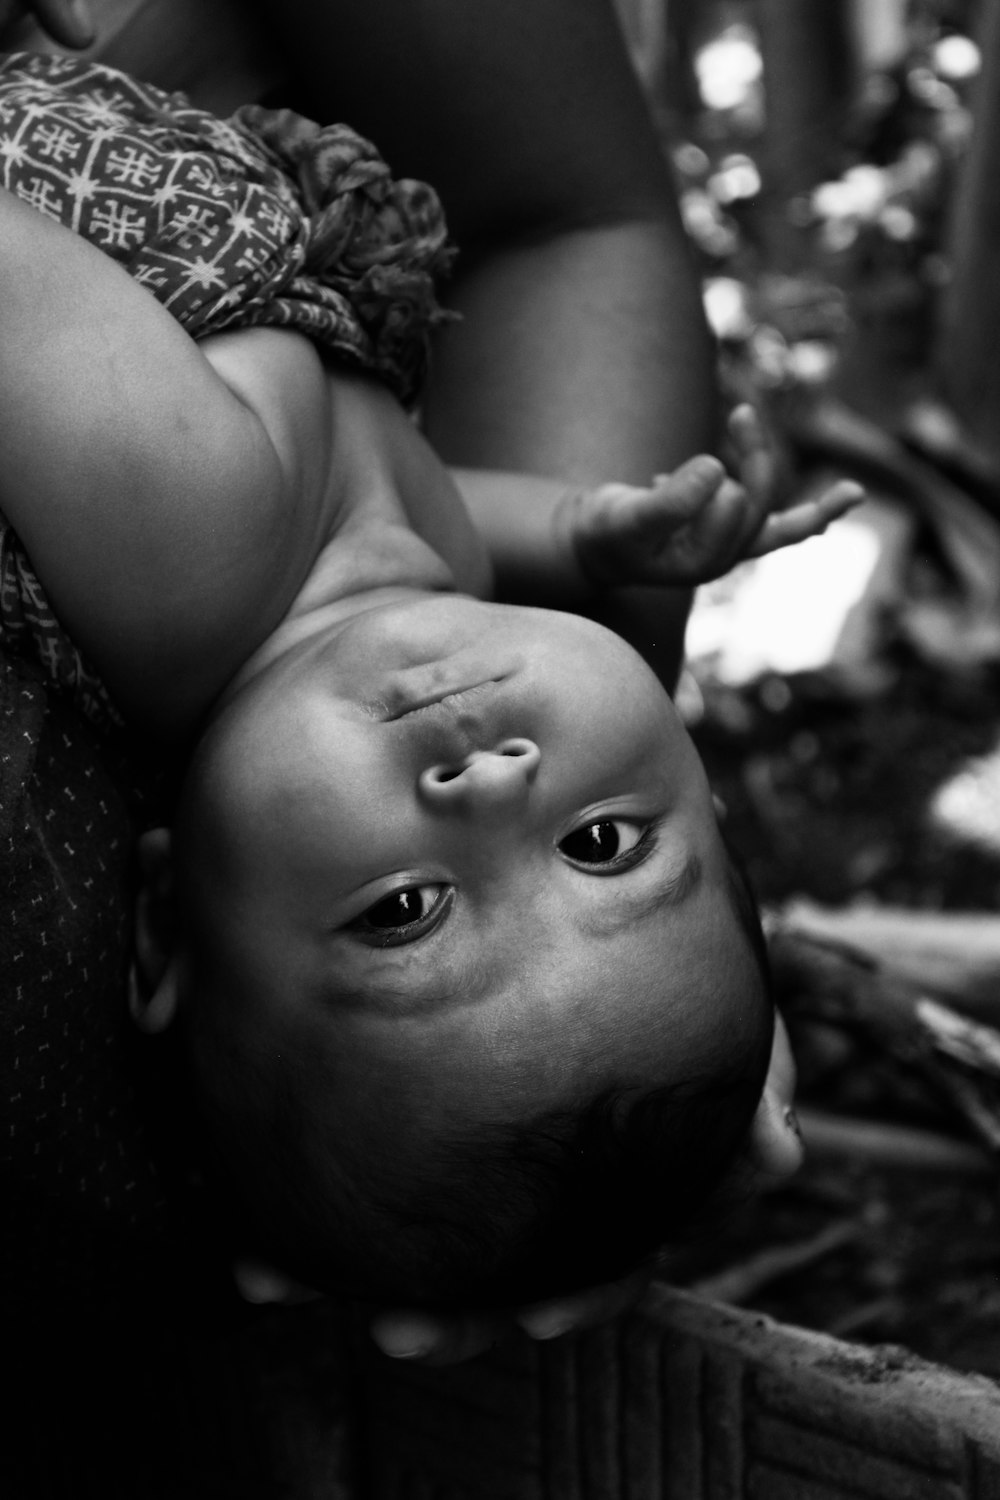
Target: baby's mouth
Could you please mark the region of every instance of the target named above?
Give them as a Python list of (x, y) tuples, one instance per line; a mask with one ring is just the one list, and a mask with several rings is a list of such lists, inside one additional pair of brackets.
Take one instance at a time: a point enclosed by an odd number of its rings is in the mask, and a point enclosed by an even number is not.
[(463, 686), (442, 688), (435, 692), (405, 696), (398, 704), (383, 705), (385, 710), (381, 716), (384, 722), (392, 722), (433, 709), (441, 709), (459, 716), (476, 705), (477, 701), (485, 701), (499, 684), (506, 680), (507, 673), (500, 676), (475, 681)]
[(378, 686), (381, 690), (377, 698), (365, 705), (372, 716), (384, 722), (391, 722), (436, 709), (457, 714), (487, 702), (522, 666), (521, 660), (514, 659), (483, 661), (481, 652), (466, 653), (464, 661), (457, 656), (412, 665), (389, 673)]

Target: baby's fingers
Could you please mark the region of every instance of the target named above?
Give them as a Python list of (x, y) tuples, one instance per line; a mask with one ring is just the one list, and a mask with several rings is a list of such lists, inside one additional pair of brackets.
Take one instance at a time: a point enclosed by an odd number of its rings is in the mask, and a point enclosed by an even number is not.
[[(747, 497), (744, 489), (729, 477), (720, 461), (711, 455), (699, 454), (671, 473), (655, 475), (652, 487), (646, 489), (618, 486), (621, 493), (615, 504), (613, 518), (608, 528), (621, 540), (641, 541), (654, 548), (666, 542), (680, 531), (709, 526), (714, 529), (717, 516), (724, 529), (728, 529), (737, 513), (742, 524), (747, 509)], [(613, 487), (607, 485), (604, 492), (609, 493)]]
[(857, 506), (865, 497), (863, 488), (851, 480), (837, 483), (814, 500), (806, 501), (771, 516), (767, 519), (743, 554), (747, 558), (759, 557), (820, 534), (833, 522)]
[(633, 524), (650, 530), (667, 527), (672, 531), (694, 519), (710, 504), (726, 480), (726, 470), (718, 459), (708, 454), (697, 454), (674, 471), (655, 475), (652, 486), (648, 490), (634, 489), (630, 493), (629, 511)]
[(598, 586), (661, 581), (657, 575), (657, 560), (675, 535), (701, 523), (717, 508), (719, 493), (731, 486), (718, 459), (704, 454), (692, 458), (672, 473), (656, 475), (649, 488), (609, 483), (583, 495), (576, 516), (576, 550), (585, 575)]
[(778, 485), (778, 456), (773, 440), (756, 409), (748, 404), (741, 404), (731, 412), (726, 425), (733, 459), (735, 474), (748, 492), (759, 526), (773, 505)]
[(769, 488), (773, 479), (775, 466), (772, 445), (759, 415), (752, 405), (744, 402), (732, 410), (727, 421), (727, 432), (734, 452), (741, 481), (749, 487), (760, 488)]
[(579, 1331), (597, 1326), (635, 1305), (647, 1288), (652, 1278), (653, 1270), (644, 1268), (617, 1282), (594, 1288), (572, 1295), (519, 1309), (516, 1314), (517, 1324), (535, 1340), (547, 1340), (572, 1331)]

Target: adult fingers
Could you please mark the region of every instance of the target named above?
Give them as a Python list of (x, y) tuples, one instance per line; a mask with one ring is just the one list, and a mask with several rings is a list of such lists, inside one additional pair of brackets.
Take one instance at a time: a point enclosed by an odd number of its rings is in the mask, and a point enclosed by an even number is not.
[(382, 1310), (374, 1316), (369, 1326), (372, 1339), (388, 1357), (436, 1365), (458, 1363), (483, 1353), (498, 1343), (512, 1331), (511, 1318), (505, 1315), (474, 1312), (437, 1317), (423, 1312), (403, 1310)]
[(252, 1305), (264, 1305), (275, 1304), (289, 1306), (320, 1300), (322, 1294), (298, 1282), (268, 1263), (251, 1258), (241, 1258), (233, 1264), (233, 1275), (237, 1290), (243, 1299)]
[(552, 1299), (515, 1310), (513, 1314), (473, 1312), (440, 1318), (420, 1311), (393, 1310), (376, 1313), (370, 1325), (371, 1336), (379, 1348), (390, 1357), (417, 1361), (432, 1365), (455, 1364), (485, 1352), (510, 1335), (515, 1325), (535, 1340), (548, 1340), (569, 1332), (593, 1327), (616, 1316), (637, 1302), (652, 1280), (652, 1269), (644, 1268), (621, 1280), (565, 1297)]
[(515, 1313), (515, 1321), (522, 1330), (536, 1340), (547, 1340), (572, 1331), (577, 1331), (596, 1326), (618, 1315), (637, 1302), (648, 1287), (653, 1272), (645, 1268), (617, 1282), (590, 1289), (568, 1297), (550, 1300), (520, 1309)]
[[(417, 1310), (383, 1309), (374, 1314), (369, 1326), (374, 1343), (388, 1356), (431, 1364), (457, 1363), (484, 1352), (513, 1330), (510, 1316), (477, 1312), (447, 1316), (437, 1316)], [(241, 1297), (255, 1305), (275, 1304), (293, 1306), (320, 1299), (320, 1294), (295, 1281), (269, 1263), (246, 1257), (238, 1260), (233, 1267), (234, 1280)]]

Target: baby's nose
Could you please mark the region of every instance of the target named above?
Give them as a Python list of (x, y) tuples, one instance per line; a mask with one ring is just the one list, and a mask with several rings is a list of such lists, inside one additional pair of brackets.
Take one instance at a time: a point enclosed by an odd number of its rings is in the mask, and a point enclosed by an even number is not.
[(504, 739), (491, 749), (476, 750), (455, 761), (438, 763), (424, 770), (419, 777), (419, 790), (427, 802), (444, 810), (488, 812), (492, 810), (503, 811), (524, 799), (537, 772), (541, 757), (539, 747), (531, 740), (521, 737)]

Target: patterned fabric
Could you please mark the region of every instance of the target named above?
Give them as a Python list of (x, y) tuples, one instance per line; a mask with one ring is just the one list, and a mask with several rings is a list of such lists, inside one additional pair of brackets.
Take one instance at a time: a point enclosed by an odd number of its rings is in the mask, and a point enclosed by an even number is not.
[[(124, 266), (195, 337), (242, 326), (277, 325), (300, 330), (334, 355), (381, 377), (404, 401), (414, 398), (425, 369), (429, 331), (444, 316), (434, 300), (434, 279), (450, 261), (441, 207), (432, 189), (411, 180), (394, 181), (373, 146), (342, 124), (322, 128), (295, 114), (247, 106), (227, 122), (192, 106), (182, 94), (169, 94), (95, 62), (29, 54), (0, 56), (0, 183), (35, 208), (66, 225)], [(0, 514), (0, 635), (7, 646), (34, 658), (95, 725), (105, 728), (121, 722), (97, 675), (63, 632), (19, 543)]]
[(77, 232), (121, 264), (162, 303), (195, 338), (234, 327), (267, 324), (296, 328), (336, 355), (381, 377), (405, 402), (414, 399), (425, 369), (429, 331), (444, 316), (435, 301), (434, 280), (449, 264), (445, 225), (437, 196), (424, 183), (393, 179), (374, 147), (343, 124), (321, 127), (291, 112), (247, 106), (225, 121), (192, 106), (181, 93), (166, 93), (95, 62), (28, 54), (0, 58), (0, 183), (28, 203)]

